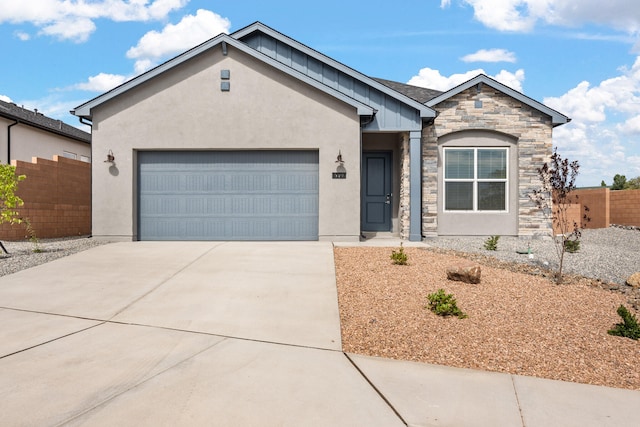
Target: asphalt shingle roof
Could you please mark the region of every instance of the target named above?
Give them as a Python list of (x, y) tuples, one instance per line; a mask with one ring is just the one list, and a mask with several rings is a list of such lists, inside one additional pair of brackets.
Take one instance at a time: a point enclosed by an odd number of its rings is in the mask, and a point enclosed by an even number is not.
[(423, 104), (432, 99), (442, 94), (443, 92), (431, 89), (415, 86), (393, 81), (377, 78), (373, 78), (374, 80), (398, 92)]
[(10, 119), (19, 121), (22, 123), (87, 143), (91, 143), (91, 134), (69, 125), (61, 121), (45, 116), (41, 113), (23, 108), (13, 103), (10, 103), (0, 100), (0, 117), (4, 117)]

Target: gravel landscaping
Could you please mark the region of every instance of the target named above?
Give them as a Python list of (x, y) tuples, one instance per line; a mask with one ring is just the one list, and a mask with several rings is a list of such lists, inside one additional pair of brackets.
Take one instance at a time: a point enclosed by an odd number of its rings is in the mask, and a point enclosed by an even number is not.
[(52, 261), (59, 258), (75, 253), (106, 243), (85, 237), (77, 238), (41, 239), (36, 247), (31, 241), (20, 241), (16, 242), (4, 241), (2, 243), (10, 254), (6, 254), (0, 250), (0, 276), (14, 273), (21, 270), (29, 268)]
[[(570, 275), (561, 286), (553, 282), (544, 261), (553, 266), (556, 261), (551, 240), (535, 240), (531, 242), (535, 259), (515, 253), (515, 249), (527, 249), (527, 240), (501, 238), (496, 252), (483, 249), (484, 238), (436, 238), (427, 241), (431, 248), (405, 248), (410, 264), (406, 266), (393, 265), (390, 258), (392, 248), (370, 247), (335, 247), (336, 270), (344, 351), (354, 353), (577, 382), (640, 390), (640, 341), (608, 335), (606, 331), (622, 320), (615, 311), (621, 303), (630, 308), (631, 290), (623, 281), (634, 272), (640, 270), (640, 231), (609, 228), (602, 230), (585, 230), (581, 251), (567, 256), (566, 270), (596, 279)], [(427, 295), (441, 288), (455, 295), (458, 305), (468, 318), (440, 317), (427, 310)], [(476, 285), (446, 280), (446, 268), (469, 257), (482, 266), (482, 282)]]

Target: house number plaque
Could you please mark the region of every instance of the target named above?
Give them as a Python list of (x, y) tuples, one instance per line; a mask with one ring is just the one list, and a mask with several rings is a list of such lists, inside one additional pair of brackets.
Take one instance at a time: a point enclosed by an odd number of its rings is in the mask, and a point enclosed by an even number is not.
[(333, 172), (332, 174), (332, 178), (335, 179), (346, 179), (347, 172)]

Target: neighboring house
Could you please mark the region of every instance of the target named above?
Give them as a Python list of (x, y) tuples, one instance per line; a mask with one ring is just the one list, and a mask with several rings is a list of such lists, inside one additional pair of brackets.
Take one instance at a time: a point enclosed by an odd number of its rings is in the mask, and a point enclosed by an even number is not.
[(569, 122), (569, 118), (483, 75), (444, 93), (368, 77), (258, 22), (229, 35), (220, 35), (77, 107), (73, 114), (91, 122), (95, 161), (93, 171), (93, 235), (99, 238), (137, 240), (356, 240), (365, 232), (390, 233), (414, 241), (433, 235), (507, 235), (528, 236), (551, 231), (550, 225), (528, 198), (530, 191), (538, 186), (536, 169), (551, 155), (553, 127)]
[(64, 122), (47, 117), (37, 111), (31, 111), (12, 103), (8, 103), (0, 100), (0, 162), (6, 164), (14, 160), (30, 162), (34, 156), (50, 160), (56, 155), (87, 162), (91, 162), (91, 135)]

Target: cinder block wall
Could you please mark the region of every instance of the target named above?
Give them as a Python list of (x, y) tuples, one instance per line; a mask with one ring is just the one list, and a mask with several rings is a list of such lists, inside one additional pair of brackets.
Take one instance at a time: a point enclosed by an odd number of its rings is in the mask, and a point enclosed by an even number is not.
[[(578, 196), (577, 202), (582, 208), (582, 212), (578, 213), (576, 220), (578, 224), (582, 223), (582, 227), (591, 229), (600, 228), (607, 228), (610, 224), (610, 208), (611, 210), (610, 191), (608, 188), (598, 188), (596, 189), (591, 189), (575, 190), (571, 193)], [(591, 220), (586, 223), (582, 221), (582, 217), (585, 205), (589, 210), (586, 214)]]
[[(567, 219), (571, 222), (575, 221), (582, 224), (583, 228), (607, 228), (612, 224), (634, 226), (640, 226), (640, 190), (616, 190), (612, 191), (607, 188), (600, 188), (596, 189), (588, 189), (574, 190), (573, 194), (577, 195), (578, 199), (574, 201), (579, 208), (573, 209)], [(590, 209), (587, 214), (592, 220), (587, 223), (582, 222), (582, 216), (584, 213), (584, 205)]]
[[(19, 209), (20, 217), (29, 218), (38, 238), (51, 238), (90, 235), (91, 231), (91, 164), (54, 155), (53, 160), (33, 158), (31, 163), (20, 161), (12, 161), (18, 175), (26, 175), (26, 179), (19, 183), (17, 194), (24, 201), (24, 205)], [(24, 225), (15, 225), (1, 224), (0, 229), (0, 240), (23, 240), (27, 235)]]
[[(554, 235), (563, 234), (564, 231), (568, 233), (572, 232), (574, 228), (574, 224), (578, 224), (583, 228), (584, 224), (580, 225), (582, 218), (582, 206), (579, 204), (568, 204), (564, 206), (564, 215), (566, 218), (566, 223), (560, 223), (556, 221), (553, 221), (553, 231)], [(558, 207), (554, 205), (554, 212), (557, 212)]]
[(610, 223), (619, 225), (640, 226), (640, 190), (617, 190), (610, 192)]

